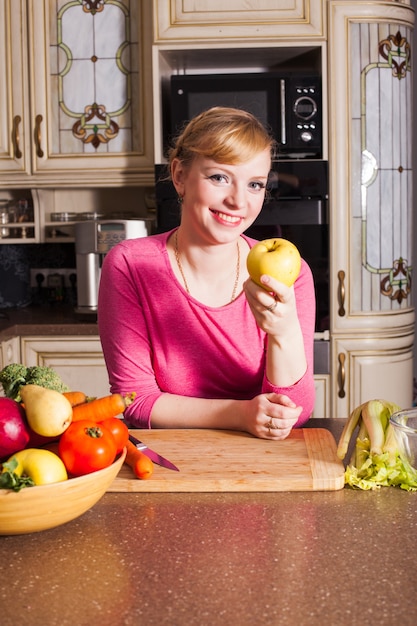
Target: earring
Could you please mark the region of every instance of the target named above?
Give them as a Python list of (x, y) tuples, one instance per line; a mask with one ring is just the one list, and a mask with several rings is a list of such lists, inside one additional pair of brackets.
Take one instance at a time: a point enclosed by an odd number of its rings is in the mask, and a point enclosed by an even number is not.
[(183, 196), (181, 196), (179, 195), (177, 199), (178, 204), (181, 205), (183, 202)]

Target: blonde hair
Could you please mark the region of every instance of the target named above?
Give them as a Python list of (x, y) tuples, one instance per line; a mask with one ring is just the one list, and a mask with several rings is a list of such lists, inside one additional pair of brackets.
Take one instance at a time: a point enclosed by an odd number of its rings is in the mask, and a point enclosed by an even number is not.
[(247, 111), (226, 107), (213, 107), (197, 115), (189, 122), (178, 136), (174, 146), (169, 152), (168, 156), (170, 165), (176, 157), (186, 166), (191, 164), (195, 158), (200, 157), (208, 158), (222, 164), (244, 163), (260, 152), (269, 149), (272, 157), (275, 146), (275, 141), (258, 119)]

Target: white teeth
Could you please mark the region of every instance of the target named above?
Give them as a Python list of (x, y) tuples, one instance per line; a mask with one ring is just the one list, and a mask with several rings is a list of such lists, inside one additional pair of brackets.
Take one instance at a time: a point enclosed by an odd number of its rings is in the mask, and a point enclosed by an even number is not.
[(228, 222), (235, 223), (239, 222), (240, 221), (240, 217), (227, 215), (220, 212), (216, 212), (221, 219)]

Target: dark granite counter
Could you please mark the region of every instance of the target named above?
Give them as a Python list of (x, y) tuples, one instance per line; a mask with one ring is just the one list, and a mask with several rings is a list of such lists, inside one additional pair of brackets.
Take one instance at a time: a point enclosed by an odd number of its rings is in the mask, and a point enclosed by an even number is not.
[(32, 305), (24, 308), (6, 309), (0, 311), (0, 342), (15, 336), (44, 335), (58, 336), (69, 335), (89, 335), (93, 336), (98, 335), (98, 330), (95, 315), (84, 314), (84, 315), (77, 314), (72, 306), (57, 304), (49, 304), (45, 305)]
[[(411, 626), (417, 623), (417, 606), (415, 599), (417, 572), (414, 538), (417, 522), (417, 496), (391, 487), (374, 492), (355, 491), (346, 488), (336, 492), (175, 494), (108, 493), (93, 508), (78, 519), (58, 528), (31, 535), (0, 537), (2, 584), (0, 588), (0, 612), (2, 626), (25, 624), (32, 626), (122, 626), (126, 625), (163, 626), (257, 626), (390, 625), (400, 623)], [(337, 440), (344, 422), (339, 420), (311, 420), (309, 426), (330, 427)]]

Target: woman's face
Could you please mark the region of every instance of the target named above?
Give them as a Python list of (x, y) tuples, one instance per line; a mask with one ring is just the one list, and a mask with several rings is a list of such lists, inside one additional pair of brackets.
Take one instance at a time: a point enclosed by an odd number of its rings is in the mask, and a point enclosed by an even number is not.
[(224, 165), (203, 157), (195, 159), (191, 165), (186, 167), (178, 160), (174, 160), (172, 167), (172, 179), (178, 193), (183, 199), (181, 224), (192, 228), (193, 232), (223, 242), (234, 239), (248, 228), (256, 218), (262, 208), (271, 161), (269, 149), (259, 153), (247, 162), (235, 165)]

